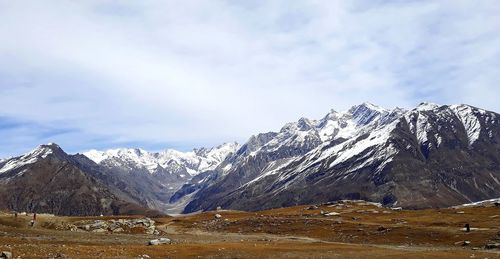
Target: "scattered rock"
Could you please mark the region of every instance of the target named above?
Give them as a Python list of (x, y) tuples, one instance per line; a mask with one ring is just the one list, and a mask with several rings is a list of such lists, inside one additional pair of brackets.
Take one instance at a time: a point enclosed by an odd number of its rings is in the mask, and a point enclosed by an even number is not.
[(341, 214), (337, 212), (331, 212), (323, 214), (325, 216), (337, 216)]
[(146, 231), (146, 234), (154, 234), (154, 233), (156, 229), (157, 228), (153, 225), (152, 225), (148, 227)]
[(85, 231), (97, 233), (101, 233), (108, 232), (117, 233), (122, 232), (129, 233), (160, 234), (155, 225), (155, 221), (148, 218), (142, 218), (138, 219), (123, 219), (104, 221), (106, 220), (97, 220), (89, 221), (89, 220), (77, 222), (76, 221), (75, 225), (70, 225), (65, 228), (71, 231)]
[(114, 229), (111, 231), (115, 233), (123, 232), (125, 230), (123, 228), (119, 227)]
[(468, 246), (472, 243), (469, 241), (457, 241), (459, 242), (455, 242), (454, 245), (459, 246)]
[(391, 210), (396, 211), (402, 211), (402, 207), (395, 207), (391, 208)]
[(306, 209), (309, 210), (317, 210), (318, 208), (318, 206), (314, 205), (311, 206)]
[(171, 240), (167, 238), (161, 238), (157, 239), (154, 239), (149, 241), (149, 245), (155, 245), (166, 244), (170, 244), (171, 242)]
[(387, 232), (391, 229), (387, 228), (386, 228), (382, 226), (379, 226), (377, 229), (378, 232), (383, 232), (381, 233)]
[(485, 249), (499, 249), (500, 247), (500, 243), (490, 243), (485, 245)]
[(2, 253), (1, 251), (0, 258), (3, 259), (11, 259), (12, 257), (12, 253), (7, 251), (3, 251)]

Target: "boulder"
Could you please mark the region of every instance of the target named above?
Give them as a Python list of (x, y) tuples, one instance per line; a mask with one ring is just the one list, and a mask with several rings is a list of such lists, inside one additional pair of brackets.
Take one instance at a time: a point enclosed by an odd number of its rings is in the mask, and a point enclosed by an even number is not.
[(215, 214), (215, 218), (218, 219), (222, 218), (222, 215), (218, 214)]
[(104, 228), (108, 228), (108, 225), (106, 221), (98, 220), (96, 221), (92, 224), (91, 223), (90, 228), (95, 229)]
[(12, 259), (13, 257), (12, 258), (12, 253), (7, 251), (2, 251), (0, 255), (0, 258), (3, 259)]
[(149, 241), (149, 245), (155, 245), (166, 244), (170, 244), (171, 242), (171, 240), (167, 238), (161, 238), (157, 239), (154, 239)]
[(146, 234), (154, 234), (154, 233), (156, 229), (156, 227), (154, 226), (149, 226), (146, 230)]

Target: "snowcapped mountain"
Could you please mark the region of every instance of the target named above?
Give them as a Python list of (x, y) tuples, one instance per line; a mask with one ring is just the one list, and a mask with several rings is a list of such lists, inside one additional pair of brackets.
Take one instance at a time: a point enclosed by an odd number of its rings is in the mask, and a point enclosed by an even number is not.
[(140, 149), (114, 149), (106, 151), (91, 150), (82, 154), (87, 158), (95, 162), (100, 167), (95, 169), (95, 176), (110, 185), (133, 197), (142, 204), (147, 204), (147, 206), (161, 211), (176, 212), (179, 211), (171, 209), (177, 205), (168, 203), (171, 196), (184, 184), (200, 173), (212, 170), (218, 166), (227, 156), (233, 154), (239, 147), (238, 143), (226, 143), (216, 147), (195, 149), (189, 152), (182, 152), (170, 149), (159, 152), (150, 152)]
[(106, 185), (86, 172), (74, 157), (67, 154), (56, 144), (51, 143), (46, 145), (41, 145), (25, 155), (4, 160), (0, 164), (0, 208), (7, 208), (18, 211), (45, 212), (63, 215), (89, 215), (112, 214), (146, 213), (153, 212), (135, 202), (129, 197)]
[(53, 153), (53, 149), (51, 147), (55, 145), (54, 143), (50, 143), (46, 145), (41, 145), (29, 153), (22, 156), (13, 158), (7, 159), (0, 161), (0, 174), (16, 171), (19, 169), (32, 164), (36, 162), (40, 159), (44, 159), (49, 155)]
[(193, 192), (192, 201), (185, 207), (185, 212), (212, 209), (216, 207), (253, 210), (340, 199), (366, 199), (389, 205), (400, 205), (410, 207), (428, 207), (447, 206), (500, 196), (500, 131), (498, 114), (466, 105), (442, 105), (423, 103), (411, 110), (397, 109), (389, 110), (365, 103), (339, 113), (332, 111), (319, 121), (304, 119), (285, 125), (280, 132), (260, 134), (251, 138), (231, 157), (222, 163), (213, 174), (186, 185), (172, 197), (178, 198)]
[(342, 112), (332, 110), (319, 120), (303, 118), (283, 126), (279, 132), (268, 132), (251, 136), (245, 144), (228, 143), (210, 149), (200, 148), (186, 153), (173, 150), (150, 152), (140, 149), (116, 149), (105, 151), (92, 150), (83, 154), (68, 155), (55, 144), (42, 145), (22, 156), (0, 160), (0, 208), (74, 215), (107, 214), (145, 211), (144, 207), (165, 212), (209, 210), (219, 206), (232, 209), (254, 210), (346, 199), (362, 199), (381, 203), (388, 206), (400, 206), (412, 208), (445, 207), (500, 197), (500, 114), (467, 105), (442, 105), (423, 103), (412, 109), (386, 109), (366, 102)]
[(202, 172), (214, 169), (219, 164), (230, 154), (235, 152), (239, 146), (234, 142), (232, 143), (226, 143), (222, 145), (208, 149), (204, 148), (198, 149), (188, 152), (182, 152), (171, 149), (156, 153), (152, 152), (148, 152), (142, 149), (114, 149), (103, 151), (91, 150), (83, 154), (98, 164), (108, 167), (127, 167), (135, 169), (139, 168), (147, 170), (149, 173), (154, 174), (166, 171), (170, 174), (178, 173), (180, 177), (185, 177), (189, 178)]

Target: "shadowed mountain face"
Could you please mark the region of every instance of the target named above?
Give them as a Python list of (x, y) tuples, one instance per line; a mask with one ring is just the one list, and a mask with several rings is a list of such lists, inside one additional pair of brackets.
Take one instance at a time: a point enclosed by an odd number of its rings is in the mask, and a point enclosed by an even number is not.
[(80, 168), (78, 162), (54, 144), (40, 146), (30, 153), (20, 157), (10, 159), (0, 163), (0, 208), (7, 208), (17, 211), (53, 213), (59, 215), (80, 215), (143, 214), (153, 214), (158, 213), (133, 202), (125, 195), (123, 195), (109, 187)]
[[(289, 137), (295, 140), (302, 136), (322, 136), (318, 133), (327, 120), (339, 127), (332, 127), (321, 142), (314, 138), (301, 138), (301, 144), (278, 140), (278, 147), (269, 149), (264, 143), (271, 143), (282, 135), (287, 128), (276, 134), (268, 133), (269, 139), (262, 141), (249, 154), (245, 149), (248, 144), (244, 145), (230, 161), (229, 172), (219, 166), (215, 175), (197, 187), (193, 182), (178, 192), (188, 189), (196, 191), (193, 200), (185, 207), (185, 212), (214, 209), (218, 206), (234, 209), (255, 210), (344, 199), (362, 199), (380, 202), (386, 205), (415, 208), (442, 207), (491, 198), (500, 197), (500, 118), (498, 114), (466, 105), (440, 106), (424, 103), (412, 110), (408, 111), (397, 109), (390, 111), (368, 104), (353, 107), (348, 112), (336, 114), (332, 112), (319, 122), (312, 122), (312, 127), (301, 127), (302, 121), (295, 123), (296, 127)], [(257, 142), (252, 137), (249, 143)]]
[(153, 213), (157, 210), (172, 213), (214, 209), (220, 206), (227, 209), (256, 210), (345, 199), (362, 199), (381, 203), (388, 206), (401, 206), (409, 208), (443, 207), (500, 197), (500, 114), (465, 105), (439, 105), (424, 103), (411, 110), (397, 109), (389, 110), (365, 102), (344, 112), (332, 111), (320, 120), (301, 119), (296, 122), (286, 124), (279, 132), (262, 133), (251, 137), (242, 147), (232, 142), (210, 149), (198, 149), (191, 152), (166, 151), (153, 153), (138, 149), (119, 149), (102, 152), (93, 150), (81, 155), (68, 155), (55, 144), (43, 145), (23, 156), (0, 161), (0, 207), (21, 211), (47, 212), (62, 215), (137, 214)]

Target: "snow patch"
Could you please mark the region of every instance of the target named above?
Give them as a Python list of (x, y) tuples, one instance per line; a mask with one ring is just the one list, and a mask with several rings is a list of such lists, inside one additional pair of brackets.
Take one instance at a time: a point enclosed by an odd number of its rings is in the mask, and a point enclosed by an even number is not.
[(41, 145), (29, 153), (25, 155), (18, 157), (12, 158), (6, 161), (4, 165), (0, 169), (0, 174), (13, 170), (20, 168), (27, 165), (32, 164), (38, 161), (38, 160), (46, 158), (48, 156), (53, 153), (53, 150), (48, 146), (52, 146), (50, 145)]
[(469, 145), (472, 145), (479, 137), (481, 130), (481, 125), (471, 106), (465, 105), (451, 105), (450, 108), (452, 110), (462, 123), (467, 133), (468, 138), (469, 142)]

